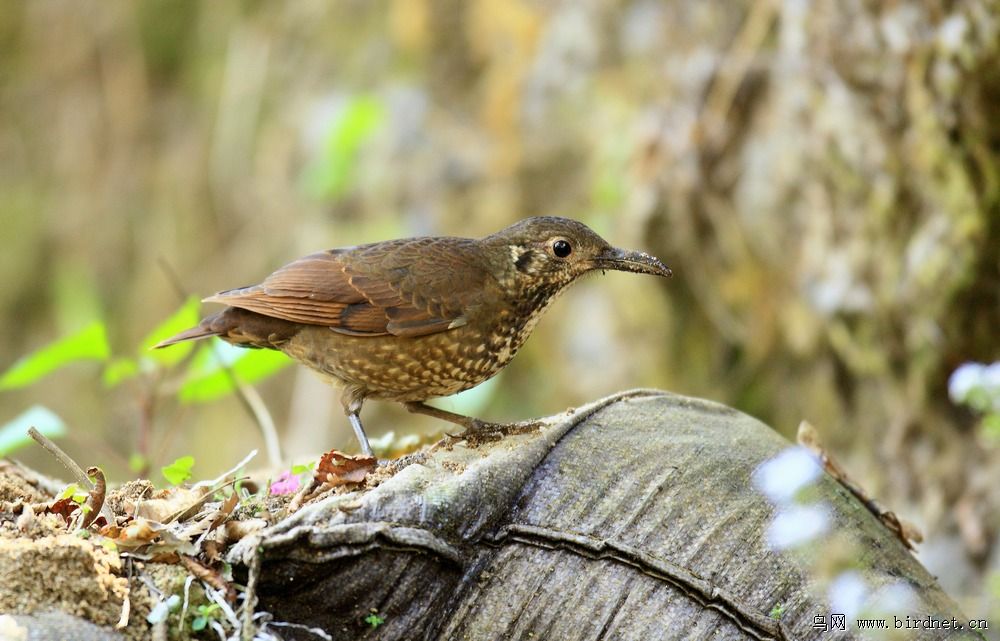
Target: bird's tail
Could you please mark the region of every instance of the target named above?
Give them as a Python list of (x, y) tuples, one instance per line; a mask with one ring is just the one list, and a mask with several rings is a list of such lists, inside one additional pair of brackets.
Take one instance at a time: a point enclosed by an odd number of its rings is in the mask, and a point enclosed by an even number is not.
[(186, 330), (155, 345), (153, 349), (161, 348), (181, 342), (217, 336), (236, 347), (279, 349), (300, 330), (299, 324), (234, 307), (230, 307), (212, 316), (204, 318), (196, 327)]
[(184, 331), (174, 336), (160, 342), (153, 346), (153, 349), (158, 349), (181, 342), (206, 338), (220, 335), (224, 332), (218, 327), (214, 328), (209, 324), (204, 321), (198, 326)]

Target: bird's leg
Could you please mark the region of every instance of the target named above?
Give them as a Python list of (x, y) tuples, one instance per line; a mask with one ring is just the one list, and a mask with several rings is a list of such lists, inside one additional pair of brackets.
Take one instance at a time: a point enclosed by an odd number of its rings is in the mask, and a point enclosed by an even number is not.
[(374, 455), (368, 439), (364, 430), (358, 413), (355, 412), (348, 415), (349, 420), (359, 443), (363, 454), (369, 457), (373, 457)]
[(478, 419), (431, 406), (421, 402), (403, 402), (404, 407), (410, 412), (424, 414), (462, 426), (468, 431), (478, 431), (484, 429), (488, 424)]
[(541, 424), (537, 421), (522, 423), (501, 424), (486, 422), (476, 418), (467, 416), (431, 406), (419, 401), (402, 403), (409, 412), (423, 414), (460, 425), (466, 429), (458, 435), (448, 435), (455, 441), (464, 440), (474, 445), (479, 443), (499, 440), (504, 435), (522, 434), (537, 430)]
[(369, 457), (373, 457), (373, 452), (368, 439), (361, 422), (360, 417), (360, 413), (364, 400), (364, 395), (362, 389), (351, 387), (345, 387), (342, 392), (341, 399), (345, 412), (353, 429), (363, 454)]

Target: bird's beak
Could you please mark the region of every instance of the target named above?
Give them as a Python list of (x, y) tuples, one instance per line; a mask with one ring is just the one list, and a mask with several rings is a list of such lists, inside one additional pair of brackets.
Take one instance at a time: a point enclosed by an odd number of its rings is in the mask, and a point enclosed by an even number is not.
[(666, 277), (672, 276), (672, 271), (658, 259), (643, 252), (623, 250), (616, 248), (609, 248), (594, 260), (594, 269), (605, 269), (648, 274)]

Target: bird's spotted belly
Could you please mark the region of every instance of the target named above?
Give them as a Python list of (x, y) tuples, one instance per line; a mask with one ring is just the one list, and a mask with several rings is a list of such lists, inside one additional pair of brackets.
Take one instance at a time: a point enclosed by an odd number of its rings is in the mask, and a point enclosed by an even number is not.
[(359, 337), (336, 334), (326, 327), (306, 326), (282, 348), (290, 356), (344, 386), (356, 387), (363, 391), (365, 397), (405, 402), (451, 395), (472, 388), (497, 374), (512, 358), (526, 337), (501, 323), (502, 331), (484, 333), (469, 326), (421, 337), (405, 338), (393, 336)]

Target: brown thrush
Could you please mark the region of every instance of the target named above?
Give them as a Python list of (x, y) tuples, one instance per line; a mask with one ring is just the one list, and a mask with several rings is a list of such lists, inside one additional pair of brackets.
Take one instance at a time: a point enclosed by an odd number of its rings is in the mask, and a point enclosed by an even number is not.
[(342, 403), (365, 455), (372, 452), (358, 415), (367, 397), (401, 402), (410, 411), (434, 416), (476, 431), (490, 424), (424, 404), (425, 399), (455, 394), (478, 385), (498, 373), (513, 357), (556, 296), (579, 277), (594, 270), (614, 270), (670, 276), (670, 269), (646, 253), (616, 249), (580, 222), (558, 217), (528, 218), (485, 238), (421, 237), (386, 241), (310, 254), (281, 268), (257, 285), (225, 291), (204, 300), (229, 306), (192, 328), (156, 345), (160, 347), (215, 335), (236, 346), (279, 350), (315, 370), (343, 388)]

